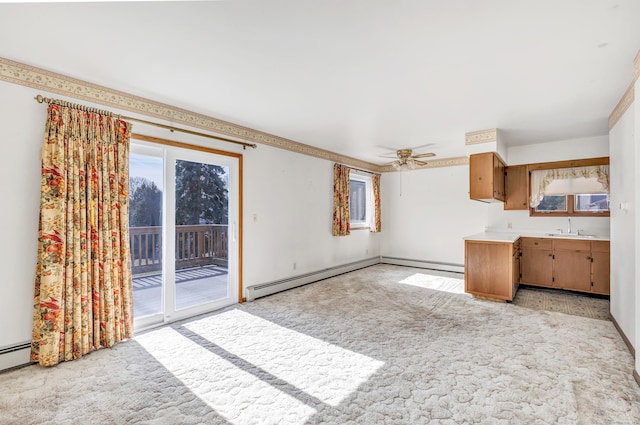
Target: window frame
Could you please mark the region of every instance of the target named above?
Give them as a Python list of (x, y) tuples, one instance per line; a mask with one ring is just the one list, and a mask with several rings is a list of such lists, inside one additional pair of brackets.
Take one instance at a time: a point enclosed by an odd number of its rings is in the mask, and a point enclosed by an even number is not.
[[(600, 165), (609, 165), (609, 157), (594, 158), (575, 160), (541, 163), (527, 164), (527, 203), (531, 198), (531, 172), (535, 170), (545, 170), (559, 168), (569, 168)], [(567, 211), (547, 212), (537, 211), (529, 205), (529, 216), (534, 217), (610, 217), (610, 209), (607, 211), (575, 211), (575, 196), (572, 194), (566, 194), (567, 198)]]
[[(357, 173), (352, 170), (349, 175), (350, 185), (352, 180), (365, 183), (365, 198), (364, 203), (365, 213), (365, 217), (364, 221), (355, 221), (350, 216), (350, 226), (351, 230), (370, 229), (370, 225), (373, 212), (370, 207), (373, 203), (373, 185), (371, 176)], [(349, 201), (349, 208), (351, 208), (352, 197), (350, 192)]]

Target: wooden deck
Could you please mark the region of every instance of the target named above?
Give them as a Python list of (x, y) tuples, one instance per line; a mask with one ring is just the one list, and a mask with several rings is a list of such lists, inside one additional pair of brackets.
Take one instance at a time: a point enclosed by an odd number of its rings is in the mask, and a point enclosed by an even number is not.
[[(228, 276), (226, 268), (214, 265), (190, 268), (176, 271), (176, 309), (180, 309), (226, 297), (228, 288)], [(134, 317), (139, 317), (162, 312), (161, 300), (162, 276), (160, 272), (133, 275)]]

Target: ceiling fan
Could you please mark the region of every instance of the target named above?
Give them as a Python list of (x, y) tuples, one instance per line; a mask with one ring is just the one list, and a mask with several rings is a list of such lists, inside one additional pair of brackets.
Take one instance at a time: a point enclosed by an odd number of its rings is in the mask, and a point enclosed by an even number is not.
[(395, 160), (385, 165), (392, 165), (394, 169), (399, 170), (410, 169), (414, 169), (418, 166), (427, 165), (427, 163), (419, 159), (423, 158), (432, 157), (436, 154), (431, 152), (427, 153), (413, 155), (413, 149), (406, 148), (396, 150), (395, 156), (382, 155), (382, 157), (396, 158)]

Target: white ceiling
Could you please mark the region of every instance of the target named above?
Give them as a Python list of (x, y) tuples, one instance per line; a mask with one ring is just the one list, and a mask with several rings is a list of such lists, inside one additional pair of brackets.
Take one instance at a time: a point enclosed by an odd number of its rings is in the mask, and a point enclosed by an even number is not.
[(120, 90), (375, 163), (387, 162), (378, 156), (392, 149), (434, 144), (426, 149), (444, 157), (464, 154), (464, 133), (498, 127), (509, 145), (530, 144), (608, 134), (607, 118), (633, 79), (633, 60), (640, 47), (640, 0), (313, 0), (259, 0), (255, 1), (97, 3), (0, 4), (0, 56)]

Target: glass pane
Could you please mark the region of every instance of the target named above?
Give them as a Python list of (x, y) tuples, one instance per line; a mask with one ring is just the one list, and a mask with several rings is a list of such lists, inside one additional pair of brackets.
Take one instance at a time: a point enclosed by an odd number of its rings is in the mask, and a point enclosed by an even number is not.
[(536, 207), (535, 211), (542, 212), (563, 211), (567, 211), (566, 195), (545, 195), (540, 204)]
[(576, 194), (575, 197), (575, 211), (609, 211), (609, 194)]
[(136, 318), (162, 312), (162, 286), (163, 282), (162, 269), (162, 200), (163, 178), (163, 162), (162, 158), (131, 154), (130, 158), (129, 223), (134, 305), (134, 317)]
[(351, 222), (365, 222), (366, 218), (366, 183), (358, 180), (350, 180), (350, 196), (349, 200), (350, 212), (350, 218)]
[(175, 246), (176, 310), (205, 303), (228, 297), (229, 290), (227, 269), (228, 265), (228, 187), (229, 171), (227, 167), (204, 163), (176, 160), (176, 237)]

